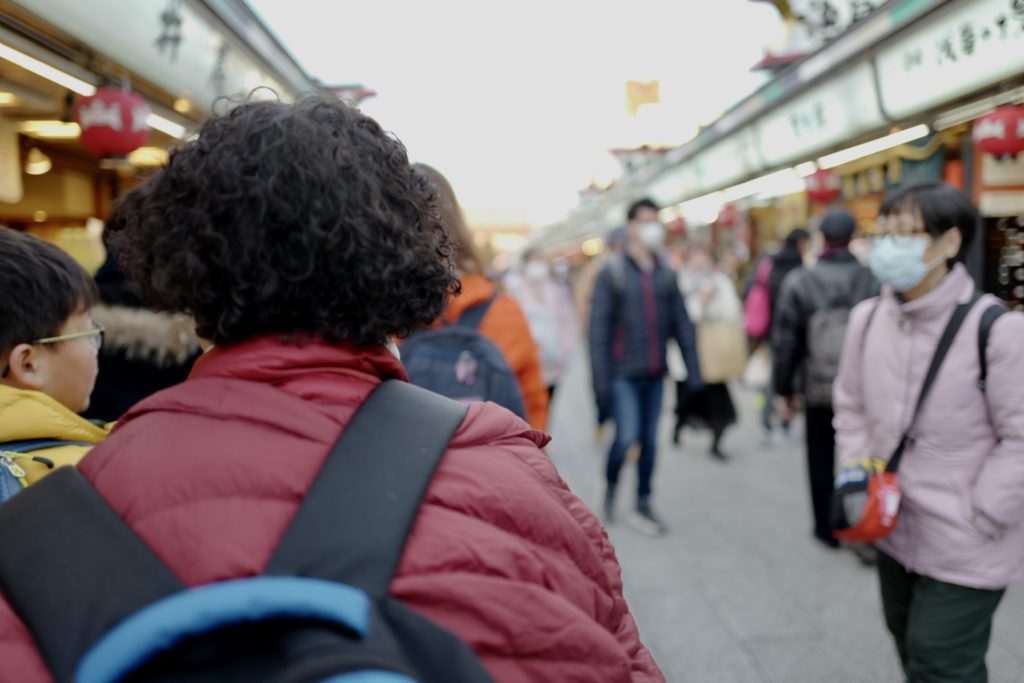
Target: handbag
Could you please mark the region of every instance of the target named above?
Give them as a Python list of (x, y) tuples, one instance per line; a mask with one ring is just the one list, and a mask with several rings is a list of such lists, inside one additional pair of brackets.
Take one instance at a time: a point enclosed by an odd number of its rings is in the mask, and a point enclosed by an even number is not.
[[(933, 357), (917, 400), (912, 418), (888, 462), (873, 458), (844, 469), (837, 480), (832, 499), (832, 519), (835, 538), (853, 543), (872, 544), (890, 535), (897, 525), (901, 500), (898, 471), (903, 454), (910, 442), (923, 406), (957, 334), (972, 307), (982, 296), (976, 292), (970, 301), (957, 307), (946, 327)], [(871, 322), (869, 318), (864, 334), (866, 338)]]
[(717, 384), (741, 377), (746, 369), (748, 353), (746, 333), (742, 324), (720, 321), (708, 321), (697, 324), (697, 349), (702, 378), (707, 384)]
[(766, 338), (768, 334), (771, 320), (771, 302), (769, 281), (774, 262), (771, 257), (765, 257), (759, 264), (755, 275), (755, 279), (745, 298), (744, 305), (744, 315), (747, 335), (751, 338), (760, 340)]
[(770, 351), (766, 345), (762, 344), (759, 348), (752, 353), (748, 360), (746, 369), (742, 377), (743, 384), (749, 388), (759, 390), (765, 390), (770, 386), (772, 377), (772, 360)]

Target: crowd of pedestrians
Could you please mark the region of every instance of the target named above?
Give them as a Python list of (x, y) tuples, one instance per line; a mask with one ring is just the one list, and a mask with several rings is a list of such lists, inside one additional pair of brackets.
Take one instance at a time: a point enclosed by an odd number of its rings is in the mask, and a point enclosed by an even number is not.
[[(963, 264), (978, 218), (965, 194), (939, 182), (898, 187), (883, 202), (867, 264), (849, 251), (859, 227), (849, 211), (832, 207), (808, 230), (792, 230), (776, 252), (747, 265), (747, 286), (737, 284), (737, 252), (694, 238), (672, 257), (657, 203), (635, 200), (599, 256), (570, 275), (552, 254), (529, 248), (502, 278), (479, 253), (452, 185), (436, 168), (409, 162), (403, 146), (367, 116), (336, 100), (312, 95), (295, 103), (249, 102), (208, 120), (152, 178), (119, 200), (107, 228), (108, 259), (94, 279), (63, 251), (28, 234), (0, 228), (0, 546), (25, 550), (42, 571), (27, 571), (12, 552), (0, 557), (0, 681), (68, 680), (76, 670), (118, 671), (125, 677), (172, 669), (180, 681), (204, 668), (235, 673), (258, 666), (284, 678), (317, 665), (327, 673), (373, 669), (423, 680), (663, 681), (624, 600), (618, 560), (603, 526), (624, 522), (653, 538), (670, 533), (654, 504), (665, 383), (675, 381), (673, 444), (687, 451), (689, 427), (711, 430), (711, 456), (736, 467), (722, 440), (741, 416), (733, 393), (759, 357), (769, 365), (759, 383), (766, 443), (802, 424), (805, 435), (811, 535), (828, 550), (864, 536), (875, 503), (887, 521), (873, 531), (877, 557), (853, 541), (864, 561), (877, 562), (885, 621), (909, 681), (981, 681), (995, 610), (1005, 590), (1024, 571), (1024, 318), (978, 290)], [(544, 450), (553, 406), (571, 364), (587, 354), (598, 425), (611, 424), (598, 517), (568, 489)], [(69, 610), (64, 627), (54, 625), (53, 612), (73, 590), (91, 592), (95, 610)], [(191, 586), (208, 588), (204, 621), (182, 618)], [(624, 494), (619, 479), (635, 452), (637, 489)], [(76, 586), (59, 574), (75, 567)]]

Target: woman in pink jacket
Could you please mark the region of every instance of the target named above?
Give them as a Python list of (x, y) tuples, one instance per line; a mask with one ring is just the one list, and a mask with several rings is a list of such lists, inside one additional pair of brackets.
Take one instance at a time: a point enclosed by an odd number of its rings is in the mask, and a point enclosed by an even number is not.
[[(879, 573), (884, 614), (909, 681), (987, 681), (985, 661), (994, 613), (1007, 586), (1024, 575), (1024, 345), (1024, 316), (1014, 313), (996, 319), (985, 349), (988, 367), (987, 389), (980, 388), (979, 329), (982, 314), (998, 300), (987, 295), (974, 305), (955, 339), (919, 417), (898, 470), (903, 497), (898, 524), (892, 535), (880, 542)], [(976, 286), (961, 262), (975, 232), (976, 215), (966, 196), (951, 187), (936, 183), (908, 187), (887, 198), (878, 224), (883, 234), (871, 253), (872, 271), (884, 285), (881, 298), (863, 302), (852, 313), (834, 398), (838, 450), (843, 464), (865, 457), (889, 457), (911, 421), (915, 403), (938, 342), (957, 305), (971, 301)]]

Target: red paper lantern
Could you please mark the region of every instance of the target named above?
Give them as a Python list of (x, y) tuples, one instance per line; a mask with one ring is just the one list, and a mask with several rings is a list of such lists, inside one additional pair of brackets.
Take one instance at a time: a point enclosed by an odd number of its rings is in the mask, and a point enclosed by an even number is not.
[(973, 139), (978, 148), (984, 152), (999, 157), (1015, 156), (1024, 150), (1024, 105), (1006, 105), (998, 108), (993, 112), (977, 120), (973, 127)]
[(739, 221), (739, 212), (737, 208), (734, 204), (730, 203), (722, 207), (717, 218), (714, 223), (715, 227), (720, 228), (733, 228)]
[(819, 169), (805, 179), (807, 197), (813, 202), (824, 204), (828, 204), (836, 200), (840, 196), (842, 183), (840, 178), (837, 174), (830, 170), (824, 169)]
[(80, 142), (84, 148), (98, 157), (124, 156), (145, 144), (149, 137), (149, 126), (147, 121), (150, 111), (146, 101), (137, 94), (125, 89), (110, 87), (102, 87), (92, 96), (78, 98), (73, 107), (73, 118), (81, 127)]

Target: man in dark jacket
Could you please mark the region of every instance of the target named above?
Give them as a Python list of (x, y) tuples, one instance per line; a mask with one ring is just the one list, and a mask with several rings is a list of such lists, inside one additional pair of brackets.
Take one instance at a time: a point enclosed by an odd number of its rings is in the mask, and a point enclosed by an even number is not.
[(650, 503), (651, 481), (655, 464), (657, 428), (661, 410), (664, 377), (666, 372), (666, 345), (670, 337), (676, 339), (682, 351), (692, 388), (699, 389), (702, 385), (697, 359), (695, 335), (673, 272), (659, 262), (658, 255), (665, 242), (665, 229), (658, 221), (658, 208), (649, 198), (633, 203), (629, 210), (624, 252), (609, 259), (597, 277), (591, 309), (589, 333), (593, 380), (599, 423), (613, 418), (616, 425), (615, 438), (608, 455), (606, 471), (607, 486), (604, 503), (604, 520), (610, 524), (614, 518), (614, 500), (620, 472), (628, 449), (639, 440), (641, 447), (638, 469), (638, 494), (635, 513), (629, 520), (640, 530), (651, 535), (664, 535), (665, 527), (653, 512)]
[[(854, 217), (845, 209), (831, 209), (820, 226), (826, 246), (817, 264), (809, 270), (801, 268), (793, 271), (784, 281), (774, 316), (772, 334), (774, 388), (782, 403), (783, 419), (789, 419), (795, 412), (798, 394), (804, 395), (808, 468), (815, 524), (814, 536), (828, 547), (837, 547), (839, 543), (831, 536), (830, 507), (834, 477), (835, 437), (831, 393), (838, 367), (849, 311), (859, 302), (878, 294), (879, 286), (869, 269), (861, 265), (848, 249), (857, 226)], [(797, 388), (797, 377), (802, 377), (802, 387)]]

